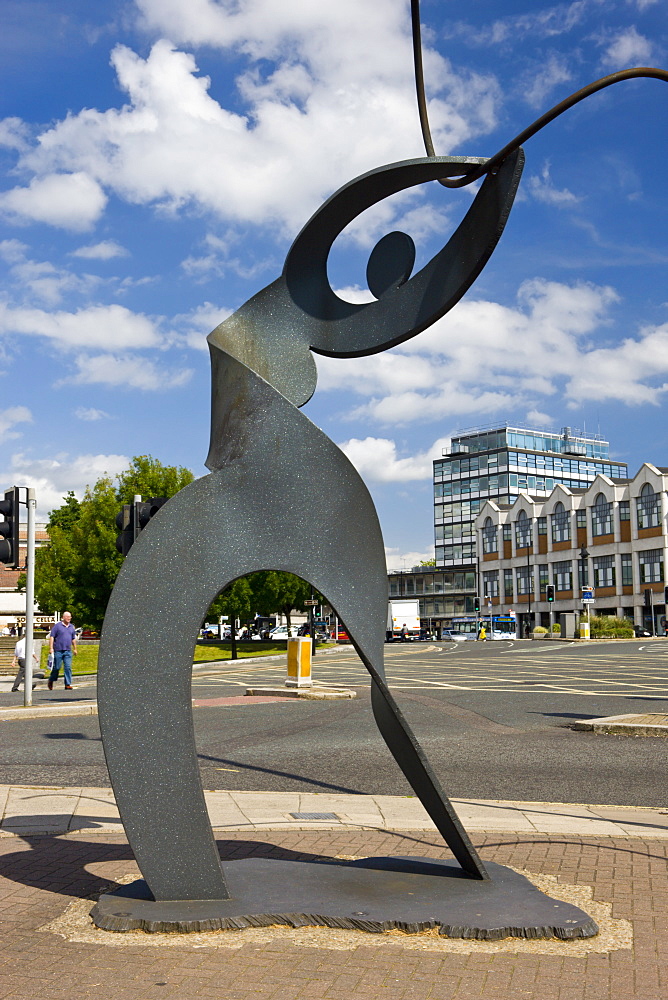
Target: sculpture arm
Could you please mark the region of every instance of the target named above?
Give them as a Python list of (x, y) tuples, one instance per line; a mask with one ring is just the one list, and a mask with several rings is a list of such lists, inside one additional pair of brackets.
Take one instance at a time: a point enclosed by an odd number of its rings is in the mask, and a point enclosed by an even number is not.
[(501, 165), (496, 173), (487, 176), (461, 224), (443, 249), (415, 276), (384, 293), (374, 303), (354, 304), (341, 300), (331, 288), (327, 276), (327, 259), (334, 240), (350, 222), (370, 206), (401, 190), (451, 174), (461, 173), (463, 164), (478, 164), (485, 160), (458, 157), (418, 159), (387, 165), (359, 177), (335, 193), (309, 221), (295, 241), (287, 256), (283, 274), (290, 298), (303, 315), (310, 348), (317, 353), (340, 357), (358, 357), (380, 352), (415, 336), (447, 312), (465, 293), (487, 262), (503, 231), (519, 184), (524, 160), (523, 152), (517, 149)]

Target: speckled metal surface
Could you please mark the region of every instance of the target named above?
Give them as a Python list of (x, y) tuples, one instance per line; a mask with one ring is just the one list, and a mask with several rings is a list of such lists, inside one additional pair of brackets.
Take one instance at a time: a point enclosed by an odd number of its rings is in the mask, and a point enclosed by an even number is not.
[(103, 895), (90, 913), (95, 924), (105, 930), (122, 931), (141, 929), (150, 932), (193, 932), (281, 924), (291, 926), (325, 926), (378, 932), (397, 929), (413, 934), (436, 928), (446, 937), (497, 941), (503, 937), (572, 939), (592, 937), (599, 931), (595, 921), (575, 905), (553, 899), (538, 890), (526, 877), (498, 864), (491, 864), (492, 881), (473, 881), (464, 877), (456, 864), (424, 858), (400, 858), (384, 857), (352, 862), (304, 862), (254, 858), (231, 861), (226, 866), (232, 898), (224, 901), (152, 902), (142, 880)]
[(157, 513), (132, 547), (120, 573), (107, 610), (100, 649), (98, 693), (100, 723), (109, 772), (125, 828), (143, 874), (156, 900), (226, 899), (228, 894), (206, 811), (197, 765), (190, 695), (190, 674), (196, 634), (214, 596), (234, 579), (262, 569), (286, 570), (307, 579), (335, 608), (372, 678), (372, 705), (378, 727), (394, 757), (463, 868), (476, 879), (488, 876), (420, 747), (386, 686), (382, 667), (388, 590), (383, 542), (373, 502), (361, 478), (341, 451), (296, 408), (311, 398), (317, 375), (311, 351), (340, 356), (371, 355), (417, 334), (450, 308), (470, 285), (490, 255), (504, 227), (522, 171), (521, 150), (484, 181), (464, 221), (441, 252), (411, 279), (405, 241), (393, 239), (383, 244), (403, 257), (394, 268), (377, 247), (373, 267), (375, 288), (387, 287), (376, 302), (361, 306), (343, 302), (333, 293), (326, 276), (327, 254), (336, 235), (363, 210), (392, 193), (461, 168), (462, 159), (433, 158), (388, 165), (354, 180), (326, 202), (297, 238), (288, 255), (283, 275), (244, 305), (209, 336), (212, 362), (212, 424), (207, 476), (187, 486)]

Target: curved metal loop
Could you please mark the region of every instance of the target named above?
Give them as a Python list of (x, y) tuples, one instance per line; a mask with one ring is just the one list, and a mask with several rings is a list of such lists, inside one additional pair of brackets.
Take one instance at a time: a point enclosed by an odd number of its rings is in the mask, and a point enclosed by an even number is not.
[(449, 157), (412, 160), (385, 165), (355, 179), (331, 196), (306, 224), (295, 240), (287, 255), (282, 275), (293, 307), (299, 311), (300, 323), (309, 346), (317, 353), (339, 357), (358, 357), (377, 353), (410, 339), (428, 327), (455, 305), (471, 285), (489, 259), (505, 227), (521, 176), (524, 160), (522, 151), (518, 150), (507, 158), (496, 173), (486, 178), (462, 222), (445, 246), (423, 268), (407, 281), (391, 287), (375, 303), (355, 304), (341, 300), (331, 288), (327, 274), (327, 261), (332, 244), (349, 223), (368, 208), (399, 191), (461, 171), (462, 165), (480, 165), (488, 162), (482, 158)]

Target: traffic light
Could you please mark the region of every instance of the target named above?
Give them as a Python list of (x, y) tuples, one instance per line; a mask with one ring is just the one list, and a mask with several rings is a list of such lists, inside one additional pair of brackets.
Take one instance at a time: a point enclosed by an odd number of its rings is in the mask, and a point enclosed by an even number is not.
[(10, 569), (19, 569), (19, 487), (13, 487), (4, 492), (4, 499), (0, 501), (0, 543), (0, 562), (4, 563)]
[(546, 592), (546, 596), (547, 602), (554, 602), (555, 589), (553, 585), (547, 585)]
[(116, 540), (116, 546), (119, 552), (125, 557), (128, 553), (140, 531), (147, 526), (150, 520), (167, 501), (167, 497), (159, 497), (124, 505), (116, 517), (116, 525), (121, 530)]
[(668, 586), (664, 588), (664, 600), (667, 606), (668, 606)]
[(137, 502), (136, 507), (136, 514), (138, 531), (142, 530), (148, 524), (150, 520), (167, 501), (169, 499), (165, 497), (159, 497), (157, 498), (149, 498), (147, 501)]
[(476, 596), (474, 599), (474, 611), (479, 613), (480, 609), (480, 601), (479, 597)]
[(128, 553), (135, 539), (135, 503), (130, 504), (124, 504), (117, 515), (115, 520), (120, 532), (116, 539), (116, 549), (125, 557)]
[(644, 604), (645, 608), (652, 608), (652, 590), (648, 588), (644, 590)]

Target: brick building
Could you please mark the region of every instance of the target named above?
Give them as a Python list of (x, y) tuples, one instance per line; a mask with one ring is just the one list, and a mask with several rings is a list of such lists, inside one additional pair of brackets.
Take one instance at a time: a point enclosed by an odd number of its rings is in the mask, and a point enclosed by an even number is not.
[[(520, 627), (540, 625), (548, 627), (560, 612), (581, 611), (581, 586), (594, 585), (596, 598), (591, 613), (624, 616), (661, 634), (666, 634), (666, 609), (664, 593), (668, 555), (668, 470), (645, 462), (632, 480), (598, 475), (586, 489), (557, 485), (546, 499), (523, 492), (512, 505), (487, 500), (475, 521), (479, 558), (478, 592), (482, 599), (487, 594), (496, 613), (516, 612)], [(555, 587), (554, 604), (547, 604), (547, 585)], [(653, 609), (646, 608), (646, 591)]]

